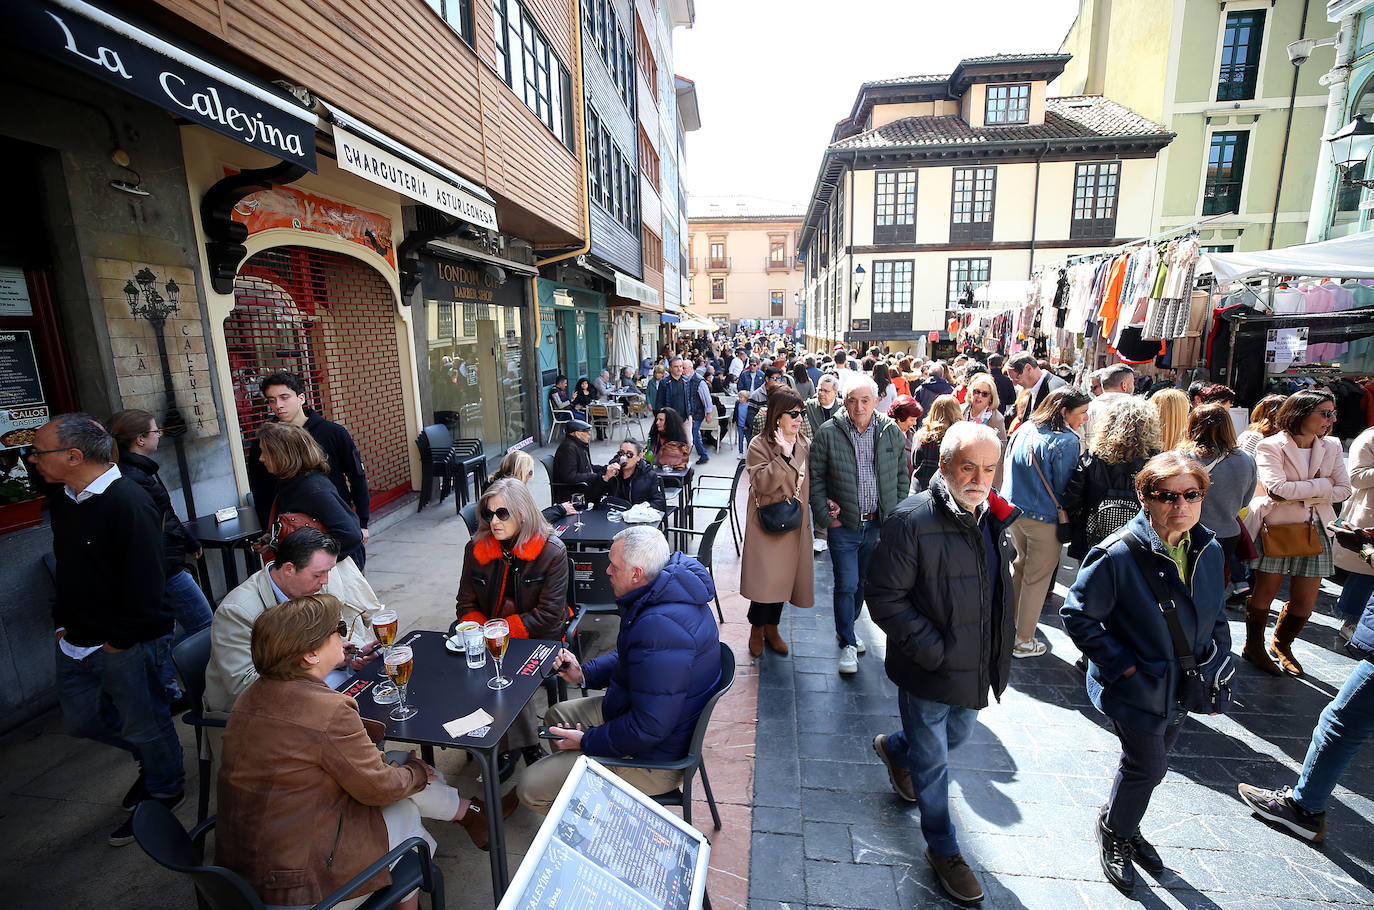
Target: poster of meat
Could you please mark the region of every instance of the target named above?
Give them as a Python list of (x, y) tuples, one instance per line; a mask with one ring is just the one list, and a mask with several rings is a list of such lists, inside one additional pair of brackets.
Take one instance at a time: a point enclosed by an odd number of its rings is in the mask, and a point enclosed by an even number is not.
[[(274, 228), (302, 230), (333, 236), (361, 245), (381, 256), (394, 268), (396, 264), (391, 219), (346, 203), (302, 190), (288, 185), (257, 192), (238, 203), (233, 210), (233, 218), (246, 226), (250, 234)], [(225, 168), (226, 176), (237, 172), (232, 169)]]

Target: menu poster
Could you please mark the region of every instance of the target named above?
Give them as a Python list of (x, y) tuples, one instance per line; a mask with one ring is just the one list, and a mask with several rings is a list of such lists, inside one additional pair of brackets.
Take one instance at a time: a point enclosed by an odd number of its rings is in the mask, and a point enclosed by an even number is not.
[(502, 901), (499, 910), (686, 910), (702, 906), (710, 845), (702, 834), (590, 758), (580, 756)]
[(24, 330), (0, 330), (0, 407), (9, 408), (31, 407), (44, 404), (44, 399), (31, 332)]

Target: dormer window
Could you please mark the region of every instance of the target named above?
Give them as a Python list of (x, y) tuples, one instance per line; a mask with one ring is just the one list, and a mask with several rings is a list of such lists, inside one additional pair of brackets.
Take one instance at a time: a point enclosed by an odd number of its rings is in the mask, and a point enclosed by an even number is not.
[(985, 124), (990, 125), (1012, 125), (1029, 123), (1030, 105), (1030, 83), (1019, 84), (991, 85), (987, 86), (987, 95)]

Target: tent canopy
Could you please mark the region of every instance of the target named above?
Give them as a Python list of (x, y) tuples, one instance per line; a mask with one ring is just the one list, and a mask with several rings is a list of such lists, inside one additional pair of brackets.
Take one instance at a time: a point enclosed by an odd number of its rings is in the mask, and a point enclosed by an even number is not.
[(714, 332), (718, 328), (714, 323), (693, 317), (689, 317), (682, 319), (678, 325), (679, 330), (692, 331), (703, 331)]
[(1267, 251), (1203, 254), (1210, 262), (1215, 279), (1222, 283), (1269, 275), (1333, 278), (1374, 278), (1374, 230), (1320, 242)]
[(973, 293), (973, 299), (976, 306), (993, 308), (1003, 306), (1015, 308), (1026, 306), (1031, 282), (1023, 280), (992, 280), (975, 289)]

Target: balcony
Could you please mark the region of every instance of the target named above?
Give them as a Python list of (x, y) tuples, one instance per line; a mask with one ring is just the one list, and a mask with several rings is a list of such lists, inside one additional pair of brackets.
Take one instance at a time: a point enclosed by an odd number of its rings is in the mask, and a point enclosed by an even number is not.
[(732, 267), (732, 257), (707, 257), (705, 261), (706, 263), (705, 267), (707, 271), (729, 271)]
[(801, 267), (795, 256), (786, 256), (778, 257), (770, 256), (765, 258), (764, 267), (765, 271), (790, 271)]

